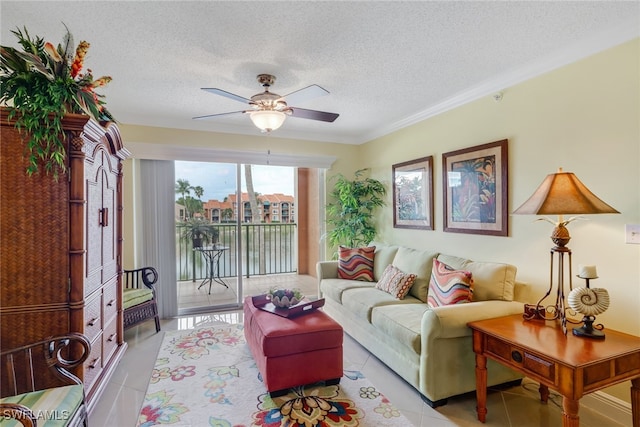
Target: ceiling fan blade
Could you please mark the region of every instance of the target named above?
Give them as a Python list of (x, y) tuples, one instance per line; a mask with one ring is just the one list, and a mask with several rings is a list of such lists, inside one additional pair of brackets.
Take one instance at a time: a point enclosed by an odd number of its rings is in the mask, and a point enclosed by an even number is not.
[(235, 112), (220, 113), (216, 114), (193, 117), (194, 120), (206, 119), (219, 116), (231, 115), (234, 114), (245, 113), (245, 111), (233, 111)]
[(222, 96), (241, 102), (245, 103), (249, 103), (250, 99), (225, 91), (221, 89), (215, 88), (202, 88), (202, 90), (218, 95)]
[(302, 118), (323, 121), (328, 122), (332, 122), (336, 120), (339, 116), (339, 114), (320, 111), (314, 110), (304, 109), (296, 107), (290, 107), (292, 112), (291, 113), (292, 116)]
[(315, 98), (329, 94), (329, 92), (323, 88), (319, 86), (314, 84), (309, 86), (290, 93), (284, 96), (283, 97), (287, 104), (292, 105), (298, 104)]

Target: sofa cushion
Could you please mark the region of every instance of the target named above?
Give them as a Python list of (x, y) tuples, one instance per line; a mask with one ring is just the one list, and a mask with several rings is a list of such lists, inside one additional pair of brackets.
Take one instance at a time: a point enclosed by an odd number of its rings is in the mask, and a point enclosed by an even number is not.
[(374, 282), (367, 282), (342, 279), (323, 279), (320, 284), (320, 289), (322, 293), (323, 297), (329, 298), (341, 304), (342, 304), (343, 292), (348, 289), (357, 288), (374, 288), (375, 284)]
[(416, 279), (412, 287), (408, 293), (426, 303), (427, 299), (428, 289), (433, 260), (439, 253), (427, 250), (419, 250), (403, 247), (399, 247), (392, 264), (403, 272), (415, 274)]
[(434, 259), (428, 294), (428, 305), (433, 308), (441, 306), (470, 302), (472, 298), (473, 288), (473, 280), (472, 275), (469, 271), (461, 270), (456, 270), (444, 263)]
[(375, 247), (371, 246), (362, 248), (348, 248), (340, 245), (339, 252), (338, 277), (342, 279), (346, 279), (364, 281), (370, 282), (374, 281), (373, 269), (374, 261)]
[(517, 270), (514, 265), (501, 263), (474, 261), (458, 257), (448, 255), (440, 254), (437, 259), (456, 269), (471, 271), (474, 280), (473, 297), (473, 301), (499, 300), (512, 301), (514, 297), (514, 293), (515, 279)]
[(398, 250), (398, 246), (390, 245), (374, 241), (369, 243), (370, 246), (376, 246), (374, 261), (374, 280), (379, 281), (385, 269), (388, 265), (392, 264), (394, 258)]
[(379, 281), (376, 283), (376, 288), (386, 292), (398, 299), (403, 299), (408, 293), (416, 278), (416, 274), (405, 273), (392, 265), (388, 265)]
[(368, 288), (353, 288), (344, 290), (342, 297), (342, 303), (345, 309), (349, 311), (354, 316), (365, 320), (370, 323), (371, 321), (371, 313), (374, 307), (392, 304), (411, 304), (420, 303), (417, 299), (408, 296), (401, 300), (396, 299), (391, 295), (373, 287)]
[(421, 351), (421, 323), (424, 312), (431, 309), (427, 305), (422, 303), (418, 300), (412, 298), (415, 304), (397, 304), (380, 306), (373, 308), (371, 321), (372, 325), (394, 339), (406, 346), (419, 355)]

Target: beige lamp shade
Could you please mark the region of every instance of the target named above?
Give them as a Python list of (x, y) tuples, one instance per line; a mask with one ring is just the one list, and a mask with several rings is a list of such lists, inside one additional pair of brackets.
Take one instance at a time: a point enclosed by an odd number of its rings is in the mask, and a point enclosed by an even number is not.
[(562, 172), (561, 168), (557, 173), (549, 174), (529, 199), (512, 213), (517, 214), (554, 215), (619, 213), (618, 211), (597, 197), (571, 172)]

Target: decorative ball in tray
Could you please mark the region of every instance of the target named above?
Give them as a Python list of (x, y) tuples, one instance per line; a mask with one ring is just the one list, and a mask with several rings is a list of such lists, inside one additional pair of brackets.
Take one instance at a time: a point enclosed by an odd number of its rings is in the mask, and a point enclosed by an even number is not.
[(268, 296), (271, 301), (276, 307), (283, 308), (288, 308), (297, 304), (302, 300), (304, 296), (302, 294), (299, 289), (271, 289), (268, 294)]

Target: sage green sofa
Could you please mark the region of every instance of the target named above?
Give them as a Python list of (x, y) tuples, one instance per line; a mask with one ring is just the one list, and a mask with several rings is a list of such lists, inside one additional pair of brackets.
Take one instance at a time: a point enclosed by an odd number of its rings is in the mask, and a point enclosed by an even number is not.
[[(373, 242), (369, 244), (376, 247), (374, 258), (374, 280), (378, 281), (387, 265), (392, 264), (404, 272), (417, 274), (417, 278), (406, 297), (401, 300), (375, 287), (376, 282), (339, 279), (338, 274), (338, 261), (326, 261), (317, 263), (317, 274), (321, 296), (325, 298), (324, 310), (343, 326), (346, 332), (421, 393), (425, 401), (433, 407), (445, 404), (448, 398), (475, 390), (475, 355), (472, 348), (472, 334), (466, 323), (472, 321), (522, 313), (527, 286), (515, 281), (516, 267), (508, 264), (474, 261), (427, 250), (417, 250), (405, 247)], [(472, 302), (432, 308), (426, 303), (429, 283), (434, 258), (456, 269), (471, 271), (474, 282)], [(492, 386), (520, 381), (523, 376), (488, 359), (488, 385)]]

